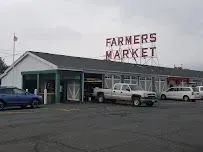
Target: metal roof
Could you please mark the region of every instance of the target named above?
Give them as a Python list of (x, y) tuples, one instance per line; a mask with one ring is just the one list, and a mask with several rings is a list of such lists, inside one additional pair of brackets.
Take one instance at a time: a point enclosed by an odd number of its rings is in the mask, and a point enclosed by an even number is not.
[(97, 72), (98, 71), (109, 72), (130, 73), (150, 74), (157, 75), (175, 76), (194, 77), (199, 78), (203, 78), (203, 71), (198, 71), (185, 69), (181, 69), (164, 67), (145, 65), (135, 64), (129, 63), (113, 62), (115, 61), (102, 60), (86, 58), (77, 57), (61, 55), (47, 53), (28, 51), (31, 53), (55, 65), (60, 69), (71, 69), (85, 71), (93, 71)]

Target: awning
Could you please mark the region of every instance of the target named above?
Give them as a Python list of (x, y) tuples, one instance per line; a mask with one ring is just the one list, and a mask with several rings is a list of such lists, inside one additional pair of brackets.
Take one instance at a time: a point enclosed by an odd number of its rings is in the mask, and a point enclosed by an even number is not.
[(174, 76), (170, 76), (172, 77), (168, 77), (167, 80), (170, 81), (180, 81), (178, 82), (184, 81), (189, 82), (191, 78), (187, 77), (182, 77)]

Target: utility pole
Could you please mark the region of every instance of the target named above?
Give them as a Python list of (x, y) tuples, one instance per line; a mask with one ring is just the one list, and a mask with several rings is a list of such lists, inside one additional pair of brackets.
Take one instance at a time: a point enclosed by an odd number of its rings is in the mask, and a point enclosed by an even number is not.
[(15, 75), (14, 71), (14, 67), (15, 53), (15, 44), (18, 39), (15, 34), (14, 32), (13, 41), (13, 56), (12, 69), (13, 72), (11, 73), (13, 74), (12, 77), (12, 84), (14, 87), (14, 75)]

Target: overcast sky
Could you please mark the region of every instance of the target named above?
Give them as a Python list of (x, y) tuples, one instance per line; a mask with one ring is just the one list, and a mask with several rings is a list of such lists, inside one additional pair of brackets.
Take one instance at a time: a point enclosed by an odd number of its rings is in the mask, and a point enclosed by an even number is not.
[(159, 60), (161, 66), (168, 66), (172, 67), (174, 64), (193, 69), (203, 70), (203, 12), (202, 8), (203, 4), (203, 0), (167, 0), (158, 0), (154, 1), (150, 0), (5, 0), (0, 0), (0, 56), (4, 57), (6, 61), (9, 65), (12, 61), (11, 51), (4, 50), (12, 50), (12, 40), (14, 31), (19, 39), (16, 44), (16, 58), (27, 50), (38, 51), (76, 56), (97, 58), (105, 54), (105, 39), (109, 37), (147, 33), (153, 32), (157, 32), (157, 48)]

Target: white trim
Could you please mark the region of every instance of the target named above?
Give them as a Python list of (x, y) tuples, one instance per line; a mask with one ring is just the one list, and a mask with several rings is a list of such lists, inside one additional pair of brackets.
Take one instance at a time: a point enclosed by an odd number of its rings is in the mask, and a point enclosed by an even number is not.
[(12, 70), (13, 66), (14, 66), (20, 62), (20, 61), (28, 55), (28, 52), (26, 52), (18, 58), (9, 68), (5, 70), (3, 74), (0, 75), (0, 79), (1, 79), (5, 76), (6, 76), (9, 71)]
[(29, 55), (41, 61), (41, 62), (46, 64), (54, 69), (58, 69), (57, 65), (53, 64), (50, 62), (49, 62), (46, 60), (30, 52), (28, 52)]
[(4, 73), (0, 75), (0, 79), (1, 79), (5, 76), (6, 76), (9, 71), (13, 69), (12, 68), (16, 66), (18, 64), (26, 57), (29, 55), (36, 59), (41, 61), (42, 62), (46, 64), (54, 69), (58, 69), (59, 68), (55, 65), (43, 59), (36, 55), (35, 55), (32, 53), (28, 51), (27, 51), (17, 59)]
[(107, 74), (105, 73), (112, 74), (125, 74), (130, 75), (128, 74), (132, 75), (130, 74), (135, 75), (140, 75), (151, 76), (155, 77), (154, 76), (160, 77), (158, 76), (165, 77), (186, 77), (190, 78), (203, 79), (202, 77), (194, 77), (188, 76), (172, 75), (166, 75), (156, 74), (152, 74), (146, 73), (148, 74), (142, 73), (127, 72), (119, 71), (108, 70), (92, 69), (86, 69), (84, 68), (80, 69), (82, 68), (77, 69), (73, 68), (58, 68), (61, 70), (67, 70), (76, 71), (83, 72), (94, 73)]

